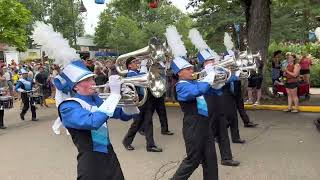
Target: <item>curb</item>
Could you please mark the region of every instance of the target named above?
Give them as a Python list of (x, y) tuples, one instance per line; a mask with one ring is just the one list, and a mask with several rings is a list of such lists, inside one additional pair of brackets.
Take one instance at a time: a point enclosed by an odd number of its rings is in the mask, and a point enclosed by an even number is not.
[[(287, 109), (288, 106), (284, 105), (245, 105), (245, 109), (250, 110), (266, 110), (281, 111)], [(299, 111), (302, 112), (320, 112), (320, 106), (299, 106)], [(165, 105), (169, 107), (179, 107), (179, 103), (166, 102)]]
[[(250, 110), (266, 110), (281, 111), (287, 109), (287, 106), (285, 105), (245, 105), (245, 109)], [(320, 106), (299, 106), (299, 111), (302, 112), (320, 112)], [(170, 102), (166, 102), (165, 105), (169, 107), (180, 107), (179, 103), (175, 102), (177, 103)], [(46, 99), (46, 103), (49, 104), (55, 104), (55, 100), (53, 99)]]

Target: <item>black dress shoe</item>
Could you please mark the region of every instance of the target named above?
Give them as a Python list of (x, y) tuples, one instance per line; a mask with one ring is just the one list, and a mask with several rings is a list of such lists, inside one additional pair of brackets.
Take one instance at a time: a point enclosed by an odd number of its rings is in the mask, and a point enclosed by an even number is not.
[(157, 147), (158, 146), (154, 146), (152, 147), (147, 147), (147, 152), (162, 152), (162, 149)]
[(233, 143), (243, 144), (247, 141), (240, 139), (236, 139), (238, 140), (232, 140)]
[(257, 123), (249, 122), (245, 124), (244, 127), (249, 128), (253, 128), (257, 126), (258, 124)]
[(221, 165), (228, 166), (239, 166), (240, 162), (239, 161), (231, 160), (233, 159), (229, 160), (223, 160), (221, 161)]
[(139, 131), (138, 131), (140, 135), (145, 136), (145, 132), (141, 130)]
[(135, 148), (130, 144), (126, 144), (124, 141), (122, 142), (125, 148), (126, 149), (130, 151), (134, 150)]
[(168, 130), (168, 131), (161, 132), (162, 135), (174, 135), (174, 133)]
[(32, 118), (31, 121), (38, 121), (38, 119), (36, 118)]
[(8, 128), (4, 126), (0, 126), (0, 129), (5, 129)]
[(20, 114), (20, 116), (21, 120), (25, 120), (24, 115)]
[(131, 151), (135, 149), (132, 145), (124, 145), (124, 146), (127, 150)]

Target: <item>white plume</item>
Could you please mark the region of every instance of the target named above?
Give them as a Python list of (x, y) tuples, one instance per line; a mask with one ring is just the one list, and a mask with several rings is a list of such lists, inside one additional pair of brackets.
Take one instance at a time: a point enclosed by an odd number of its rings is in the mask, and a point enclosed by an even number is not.
[(232, 37), (227, 33), (225, 31), (224, 40), (224, 44), (227, 50), (232, 50), (234, 46), (232, 41)]
[(203, 39), (201, 35), (197, 29), (194, 28), (189, 31), (189, 36), (188, 36), (194, 46), (200, 51), (207, 49), (209, 49), (209, 47)]
[(315, 30), (315, 35), (319, 42), (320, 40), (320, 27), (317, 27)]
[(216, 60), (219, 60), (220, 58), (220, 57), (214, 50), (210, 49), (210, 48), (203, 39), (200, 33), (197, 29), (194, 28), (189, 31), (189, 36), (188, 36), (191, 41), (193, 45), (195, 45), (196, 48), (200, 51), (207, 49), (209, 50), (212, 55), (213, 55)]
[(55, 32), (51, 24), (48, 25), (42, 22), (38, 21), (34, 23), (34, 30), (32, 36), (31, 36), (34, 41), (37, 45), (41, 45), (41, 49), (46, 52), (49, 58), (53, 59), (55, 60), (55, 64), (58, 64), (64, 66), (75, 60), (79, 60), (80, 58), (79, 54), (77, 54), (75, 49), (71, 48), (69, 45), (68, 40), (64, 39), (61, 33)]
[(187, 53), (187, 51), (181, 38), (183, 38), (182, 37), (177, 30), (175, 26), (171, 25), (172, 26), (168, 26), (166, 30), (165, 35), (167, 39), (168, 45), (170, 46), (172, 53), (174, 56), (175, 57), (180, 57), (184, 56), (185, 57)]

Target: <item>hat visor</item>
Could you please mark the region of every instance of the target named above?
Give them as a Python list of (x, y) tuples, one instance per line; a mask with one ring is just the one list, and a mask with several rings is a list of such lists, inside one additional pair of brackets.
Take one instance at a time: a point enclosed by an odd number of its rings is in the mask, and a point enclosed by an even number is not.
[(189, 64), (187, 65), (185, 65), (185, 66), (181, 68), (179, 72), (184, 69), (191, 67), (193, 67), (193, 65)]
[(88, 78), (95, 76), (95, 74), (91, 73), (92, 74), (88, 74), (79, 79), (77, 82), (80, 82)]

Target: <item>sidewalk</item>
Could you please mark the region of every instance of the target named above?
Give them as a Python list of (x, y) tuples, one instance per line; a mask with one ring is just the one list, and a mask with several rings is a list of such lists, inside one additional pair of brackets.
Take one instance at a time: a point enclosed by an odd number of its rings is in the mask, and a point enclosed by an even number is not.
[[(310, 88), (310, 99), (305, 99), (304, 97), (300, 97), (299, 101), (300, 101), (299, 111), (306, 112), (320, 112), (320, 88)], [(285, 109), (287, 109), (287, 99), (285, 96), (281, 95), (280, 97), (279, 95), (279, 101), (275, 102), (273, 98), (273, 102), (265, 102), (265, 104), (257, 105), (258, 106), (250, 105), (245, 105), (245, 108), (249, 110), (272, 110), (281, 111)], [(171, 107), (178, 107), (180, 103), (174, 102), (176, 103), (170, 102), (166, 102), (166, 106)], [(53, 99), (46, 99), (47, 104), (55, 104), (55, 100)]]

